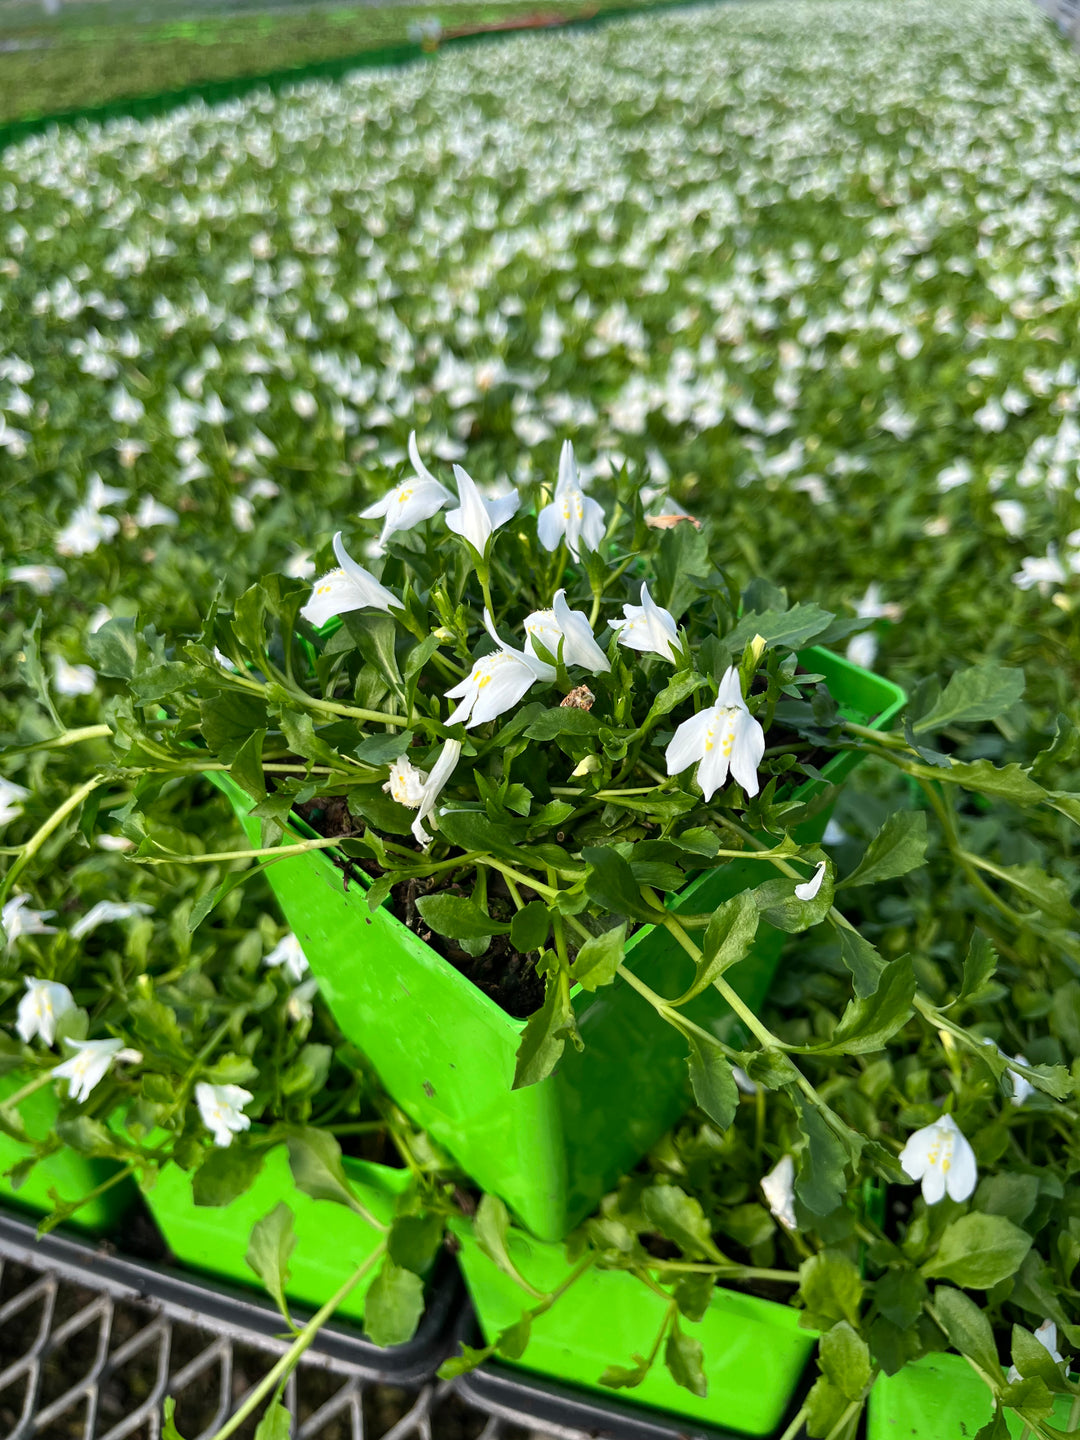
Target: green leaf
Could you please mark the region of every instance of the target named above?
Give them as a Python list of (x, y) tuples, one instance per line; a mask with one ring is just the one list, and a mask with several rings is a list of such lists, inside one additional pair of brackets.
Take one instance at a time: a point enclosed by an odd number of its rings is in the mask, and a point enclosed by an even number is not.
[(591, 992), (613, 981), (624, 956), (627, 926), (625, 922), (585, 941), (577, 952), (572, 969), (572, 979)]
[(592, 736), (599, 732), (601, 720), (587, 711), (571, 707), (557, 706), (546, 710), (533, 721), (524, 732), (526, 738), (543, 742), (552, 740), (562, 735), (579, 736)]
[(870, 1380), (871, 1366), (869, 1351), (865, 1341), (845, 1319), (821, 1335), (819, 1361), (823, 1375), (850, 1401), (861, 1399)]
[[(509, 1214), (505, 1203), (494, 1195), (485, 1193), (481, 1198), (473, 1222), (474, 1234), (479, 1248), (484, 1255), (502, 1271), (519, 1283), (523, 1283), (519, 1270), (509, 1255), (508, 1242), (510, 1223)], [(523, 1288), (532, 1289), (526, 1283)]]
[(479, 810), (459, 809), (439, 809), (439, 830), (442, 838), (463, 850), (478, 850), (513, 862), (519, 862), (518, 848), (508, 834), (506, 825), (497, 825)]
[(267, 793), (263, 770), (262, 749), (266, 734), (265, 729), (258, 729), (253, 732), (236, 753), (229, 770), (231, 776), (255, 801), (263, 801), (266, 797)]
[(392, 764), (402, 755), (407, 755), (413, 738), (411, 732), (407, 731), (370, 736), (364, 739), (356, 746), (353, 752), (357, 759), (368, 765), (378, 768)]
[(252, 1231), (245, 1258), (246, 1262), (259, 1278), (275, 1301), (287, 1324), (292, 1325), (284, 1292), (289, 1276), (289, 1261), (296, 1244), (293, 1212), (287, 1204), (279, 1202), (272, 1211), (256, 1223)]
[(388, 1255), (395, 1264), (419, 1274), (424, 1274), (431, 1264), (443, 1238), (443, 1222), (440, 1216), (432, 1211), (419, 1214), (400, 1215), (394, 1219), (388, 1238)]
[(264, 1413), (255, 1431), (253, 1440), (291, 1440), (292, 1430), (292, 1419), (289, 1411), (279, 1402), (274, 1402)]
[(975, 1204), (982, 1214), (1003, 1216), (1021, 1227), (1034, 1208), (1039, 1196), (1039, 1178), (1035, 1175), (1004, 1172), (986, 1178), (978, 1187)]
[(874, 1301), (879, 1312), (899, 1328), (909, 1328), (917, 1323), (928, 1295), (926, 1284), (916, 1271), (905, 1268), (891, 1268), (876, 1283), (874, 1291)]
[(641, 1198), (642, 1212), (651, 1225), (665, 1238), (678, 1245), (684, 1254), (690, 1259), (706, 1257), (718, 1263), (723, 1259), (712, 1238), (710, 1226), (698, 1198), (689, 1195), (678, 1186), (655, 1184), (643, 1191)]
[(864, 1287), (858, 1269), (844, 1253), (826, 1249), (804, 1260), (799, 1267), (800, 1295), (806, 1308), (800, 1322), (804, 1327), (825, 1331), (838, 1322), (845, 1321), (857, 1326)]
[(799, 650), (827, 629), (835, 617), (814, 603), (800, 603), (785, 611), (767, 610), (763, 612), (745, 615), (731, 632), (722, 637), (722, 642), (733, 656), (740, 655), (746, 643), (759, 634), (765, 641), (767, 650), (779, 645), (791, 650)]
[(16, 669), (19, 677), (32, 693), (50, 717), (57, 731), (65, 729), (55, 707), (41, 662), (39, 639), (44, 613), (39, 609), (32, 624), (24, 633), (21, 648), (16, 657)]
[(536, 900), (528, 903), (514, 915), (510, 925), (510, 939), (513, 947), (520, 955), (539, 950), (546, 944), (551, 926), (551, 917), (548, 908), (542, 901)]
[(1035, 805), (1047, 798), (1047, 792), (1016, 762), (1003, 767), (995, 767), (990, 760), (982, 759), (971, 762), (954, 761), (944, 775), (938, 778), (954, 782), (987, 796), (1006, 800), (1023, 807)]
[(608, 1388), (633, 1388), (641, 1384), (647, 1376), (651, 1367), (651, 1360), (636, 1354), (633, 1358), (636, 1363), (633, 1367), (625, 1367), (614, 1365), (607, 1366), (599, 1378), (599, 1384)]
[(998, 957), (992, 944), (982, 932), (975, 930), (972, 935), (964, 962), (961, 987), (957, 996), (958, 1002), (971, 1000), (985, 990), (995, 971)]
[(585, 882), (586, 892), (595, 903), (611, 914), (655, 921), (657, 917), (655, 910), (645, 901), (628, 862), (611, 846), (590, 846), (582, 849), (582, 856), (588, 867)]
[(1028, 864), (996, 867), (992, 873), (1007, 883), (1025, 899), (1035, 905), (1049, 918), (1069, 927), (1075, 922), (1075, 912), (1071, 898), (1071, 889), (1065, 880), (1049, 874), (1038, 864)]
[(1004, 1379), (998, 1359), (997, 1350), (990, 1322), (984, 1310), (961, 1291), (947, 1286), (938, 1286), (935, 1292), (932, 1304), (935, 1316), (954, 1348), (974, 1361), (991, 1380), (1000, 1384)]
[(882, 1049), (890, 1037), (903, 1026), (912, 1015), (916, 981), (910, 957), (904, 956), (886, 965), (882, 973), (877, 990), (867, 998), (856, 998), (849, 1002), (828, 1044), (820, 1049), (814, 1046), (814, 1053), (829, 1054), (863, 1054)]
[(108, 620), (93, 633), (86, 636), (84, 643), (95, 669), (101, 674), (114, 678), (130, 680), (135, 673), (138, 645), (135, 617), (115, 617)]
[(840, 947), (841, 960), (852, 976), (855, 996), (864, 999), (874, 994), (877, 988), (886, 963), (874, 946), (858, 932), (845, 925), (836, 925)]
[(249, 1146), (233, 1145), (226, 1148), (212, 1148), (194, 1175), (192, 1182), (193, 1199), (197, 1207), (218, 1207), (227, 1205), (249, 1190), (262, 1169), (264, 1160), (263, 1153)]
[(522, 1357), (530, 1341), (532, 1317), (526, 1311), (517, 1321), (500, 1332), (495, 1343), (496, 1352), (507, 1359), (516, 1360)]
[(510, 933), (511, 926), (494, 920), (470, 898), (443, 893), (439, 893), (418, 898), (416, 907), (426, 924), (438, 934), (461, 940), (488, 938), (493, 935)]
[(442, 1380), (451, 1380), (474, 1370), (491, 1356), (491, 1348), (478, 1349), (461, 1343), (461, 1353), (444, 1361), (437, 1371), (438, 1378)]
[(696, 1103), (719, 1129), (726, 1130), (733, 1120), (739, 1104), (739, 1093), (732, 1072), (732, 1066), (717, 1045), (710, 1045), (695, 1034), (686, 1035), (691, 1050), (687, 1060), (690, 1079)]
[(669, 713), (698, 690), (709, 684), (707, 678), (692, 671), (681, 671), (670, 679), (664, 688), (655, 698), (643, 723), (642, 730), (648, 728), (652, 722)]
[(704, 1352), (701, 1342), (685, 1334), (675, 1318), (670, 1328), (665, 1348), (665, 1363), (675, 1383), (702, 1398), (706, 1396), (708, 1387), (703, 1365)]
[(838, 889), (856, 885), (866, 885), (898, 877), (908, 873), (923, 863), (927, 840), (926, 815), (921, 811), (898, 811), (890, 815), (871, 841), (865, 854), (854, 872), (839, 883)]
[(806, 1411), (807, 1433), (816, 1437), (826, 1437), (830, 1440), (848, 1440), (853, 1432), (846, 1427), (840, 1428), (848, 1407), (849, 1402), (843, 1392), (823, 1376), (815, 1381), (806, 1398)]
[(834, 872), (832, 863), (828, 861), (818, 893), (811, 900), (802, 900), (794, 894), (796, 886), (804, 882), (788, 878), (779, 878), (762, 883), (751, 892), (764, 920), (775, 927), (788, 933), (799, 933), (823, 921), (832, 907), (834, 894)]
[(567, 1039), (576, 1037), (577, 1029), (572, 1008), (564, 987), (555, 976), (548, 976), (545, 999), (541, 1008), (530, 1017), (523, 1032), (517, 1053), (515, 1074), (512, 1088), (517, 1089), (540, 1082), (550, 1074), (561, 1057)]
[(1061, 1363), (1054, 1361), (1050, 1353), (1032, 1333), (1015, 1323), (1012, 1329), (1011, 1348), (1012, 1361), (1023, 1378), (1038, 1378), (1054, 1393), (1066, 1393), (1068, 1388), (1065, 1382)]
[(184, 1440), (177, 1428), (174, 1419), (176, 1400), (171, 1396), (166, 1396), (163, 1401), (163, 1415), (162, 1440)]
[(956, 1219), (944, 1230), (935, 1255), (922, 1266), (924, 1276), (946, 1279), (966, 1288), (988, 1289), (1017, 1272), (1032, 1246), (1032, 1237), (1003, 1216), (974, 1213)]
[(692, 1273), (681, 1276), (674, 1287), (672, 1293), (682, 1315), (693, 1322), (697, 1322), (703, 1319), (711, 1304), (715, 1288), (714, 1277), (709, 1273)]
[(845, 1172), (847, 1153), (839, 1138), (816, 1107), (796, 1092), (795, 1097), (799, 1126), (805, 1141), (801, 1154), (795, 1186), (796, 1195), (806, 1208), (819, 1217), (828, 1215), (842, 1202), (846, 1189)]
[(705, 990), (726, 970), (746, 957), (755, 937), (760, 918), (754, 892), (744, 891), (720, 905), (711, 917), (702, 942), (702, 959), (698, 962), (694, 980), (689, 989), (672, 1004), (683, 1005)]
[(1004, 1411), (995, 1404), (995, 1409), (991, 1419), (974, 1434), (971, 1440), (1011, 1440), (1011, 1433), (1009, 1429)]
[(990, 662), (957, 672), (953, 675), (928, 713), (915, 721), (913, 727), (916, 733), (936, 731), (951, 725), (993, 720), (1003, 715), (1022, 697), (1025, 683), (1023, 671)]
[(287, 1141), (291, 1171), (295, 1183), (300, 1190), (315, 1199), (332, 1200), (354, 1210), (358, 1206), (344, 1171), (340, 1147), (335, 1137), (325, 1130), (312, 1127), (290, 1134)]
[(422, 1279), (413, 1272), (396, 1265), (387, 1257), (383, 1261), (365, 1297), (364, 1314), (364, 1328), (372, 1342), (381, 1347), (402, 1344), (412, 1339), (424, 1309), (424, 1292)]

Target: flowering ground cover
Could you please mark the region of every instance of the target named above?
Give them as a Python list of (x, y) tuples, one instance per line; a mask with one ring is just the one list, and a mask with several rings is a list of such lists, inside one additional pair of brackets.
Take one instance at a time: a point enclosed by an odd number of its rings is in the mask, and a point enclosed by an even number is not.
[[(852, 655), (912, 684), (912, 752), (844, 795), (825, 852), (855, 893), (844, 912), (894, 976), (913, 977), (926, 1006), (909, 1022), (898, 981), (888, 1050), (817, 1055), (851, 1000), (852, 963), (811, 930), (787, 954), (765, 1023), (793, 1049), (845, 1128), (891, 1153), (893, 1185), (919, 1180), (868, 1244), (871, 1267), (893, 1276), (891, 1300), (822, 1255), (853, 1235), (811, 1228), (791, 1186), (808, 1146), (805, 1117), (764, 1094), (778, 1074), (762, 1067), (724, 1134), (696, 1113), (653, 1158), (653, 1185), (688, 1198), (696, 1239), (658, 1264), (683, 1265), (718, 1230), (759, 1269), (802, 1265), (852, 1364), (810, 1417), (821, 1434), (852, 1432), (868, 1377), (949, 1339), (989, 1350), (962, 1297), (925, 1319), (927, 1278), (974, 1290), (996, 1323), (1053, 1321), (1063, 1343), (1076, 1344), (1075, 1076), (1080, 1050), (1075, 848), (1080, 590), (1080, 377), (1074, 352), (1080, 277), (1077, 198), (1080, 62), (1027, 0), (884, 4), (806, 2), (701, 9), (443, 54), (435, 62), (134, 120), (48, 133), (10, 147), (0, 160), (0, 530), (3, 546), (3, 698), (7, 1062), (27, 1062), (14, 1036), (44, 1045), (59, 993), (27, 986), (79, 961), (110, 1003), (140, 985), (133, 1021), (62, 1060), (84, 1097), (130, 1072), (123, 1050), (161, 1048), (197, 1074), (202, 1043), (231, 1005), (249, 1007), (189, 1108), (184, 1154), (245, 1128), (239, 1091), (293, 1124), (311, 1120), (344, 1052), (308, 981), (282, 963), (281, 930), (256, 883), (229, 889), (233, 864), (131, 863), (235, 849), (225, 807), (193, 779), (78, 789), (126, 743), (152, 769), (153, 738), (121, 680), (162, 703), (177, 674), (173, 636), (207, 634), (258, 576), (292, 619), (343, 530), (347, 556), (405, 595), (375, 539), (388, 487), (429, 481), (406, 448), (413, 430), (451, 515), (519, 489), (549, 530), (563, 441), (572, 439), (582, 486), (561, 523), (569, 552), (595, 546), (587, 484), (612, 472), (608, 494), (667, 486), (685, 508), (711, 517), (719, 562), (736, 596), (755, 577), (754, 612), (787, 613), (783, 595), (874, 625), (850, 641)], [(589, 1237), (612, 1265), (659, 1223), (633, 1177)], [(422, 772), (388, 749), (378, 763), (424, 825), (438, 790), (434, 747)], [(483, 653), (453, 688), (465, 728), (485, 724)], [(664, 615), (630, 593), (623, 633), (675, 645)], [(960, 764), (980, 798), (949, 798), (931, 781), (940, 762)], [(856, 1182), (857, 1166), (833, 1147), (822, 1164), (831, 1195)], [(675, 747), (704, 797), (704, 729)], [(990, 1230), (1005, 1235), (994, 1266), (971, 1267)], [(260, 1033), (273, 1036), (290, 1081), (262, 1062)], [(1021, 1340), (1019, 1370), (1045, 1381), (1046, 1363)], [(233, 612), (240, 653), (250, 634), (244, 601)], [(359, 661), (351, 698), (378, 685)], [(289, 743), (311, 759), (318, 746), (298, 728)], [(1042, 1405), (1034, 1380), (1008, 1404)], [(451, 467), (460, 460), (480, 488), (473, 498)]]

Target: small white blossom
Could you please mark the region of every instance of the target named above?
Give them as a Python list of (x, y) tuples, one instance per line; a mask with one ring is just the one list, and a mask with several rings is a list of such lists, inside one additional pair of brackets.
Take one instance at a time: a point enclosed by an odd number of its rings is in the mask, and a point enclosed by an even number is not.
[(311, 579), (315, 573), (315, 565), (311, 558), (311, 550), (294, 550), (284, 565), (284, 572), (289, 578), (298, 579)]
[(485, 555), (493, 533), (516, 513), (520, 502), (520, 495), (513, 493), (485, 501), (473, 480), (461, 466), (454, 464), (454, 473), (458, 488), (458, 507), (446, 513), (446, 522), (449, 529), (467, 541), (480, 556)]
[(977, 1178), (977, 1168), (974, 1151), (951, 1116), (947, 1114), (911, 1135), (898, 1158), (902, 1168), (913, 1181), (922, 1181), (922, 1195), (927, 1204), (936, 1204), (947, 1194), (954, 1200), (960, 1202), (968, 1199), (975, 1189)]
[(76, 1053), (67, 1060), (55, 1067), (52, 1073), (55, 1078), (63, 1078), (69, 1080), (69, 1097), (81, 1103), (85, 1101), (93, 1089), (104, 1077), (115, 1059), (122, 1058), (141, 1057), (137, 1051), (124, 1051), (121, 1039), (103, 1039), (84, 1041), (69, 1041)]
[(553, 681), (556, 677), (556, 669), (527, 652), (515, 650), (499, 638), (489, 613), (485, 611), (484, 619), (485, 627), (498, 648), (475, 662), (468, 676), (445, 693), (445, 699), (458, 699), (460, 703), (447, 718), (446, 725), (464, 722), (467, 728), (486, 723), (515, 705), (536, 681)]
[(763, 757), (765, 746), (764, 732), (759, 722), (750, 714), (743, 698), (737, 669), (731, 665), (722, 677), (714, 705), (683, 722), (677, 729), (666, 751), (667, 774), (674, 775), (697, 763), (697, 781), (707, 802), (727, 780), (729, 771), (750, 798), (758, 793), (757, 767)]
[(90, 666), (83, 664), (73, 665), (57, 654), (53, 659), (53, 681), (56, 691), (61, 695), (67, 697), (91, 694), (96, 686), (96, 673)]
[(813, 900), (820, 890), (826, 870), (826, 863), (824, 860), (819, 862), (812, 877), (804, 883), (795, 886), (794, 893), (795, 897), (802, 901), (807, 902)]
[(579, 478), (572, 443), (567, 439), (562, 446), (557, 484), (552, 502), (541, 510), (537, 522), (537, 535), (542, 545), (549, 551), (554, 551), (563, 538), (574, 560), (579, 560), (581, 545), (593, 551), (599, 549), (604, 537), (606, 525), (603, 509), (598, 502), (586, 496)]
[(1067, 573), (1064, 566), (1057, 556), (1055, 549), (1052, 545), (1044, 557), (1028, 556), (1021, 561), (1021, 570), (1011, 576), (1013, 584), (1025, 591), (1037, 586), (1043, 594), (1052, 586), (1066, 583)]
[(347, 554), (338, 531), (333, 538), (333, 547), (340, 566), (315, 581), (312, 596), (299, 613), (313, 626), (319, 627), (332, 617), (362, 609), (378, 609), (388, 612), (391, 605), (400, 606), (397, 597)]
[(230, 502), (230, 512), (232, 523), (238, 533), (251, 533), (254, 528), (255, 517), (253, 503), (246, 496), (234, 496)]
[(123, 852), (134, 848), (134, 842), (126, 837), (106, 833), (95, 837), (98, 848), (108, 852)]
[(70, 990), (62, 983), (26, 977), (26, 993), (21, 997), (17, 1012), (16, 1031), (23, 1043), (29, 1043), (39, 1034), (46, 1045), (53, 1046), (55, 1039), (57, 1021), (65, 1014), (75, 1009), (76, 1005)]
[(252, 1101), (254, 1094), (239, 1086), (230, 1084), (220, 1085), (200, 1082), (195, 1085), (195, 1098), (203, 1122), (212, 1133), (214, 1144), (221, 1147), (230, 1146), (234, 1134), (250, 1129), (251, 1118), (243, 1113), (243, 1107)]
[(17, 939), (24, 935), (45, 934), (56, 934), (56, 927), (45, 925), (42, 921), (55, 915), (54, 910), (38, 911), (28, 908), (29, 896), (24, 894), (14, 895), (0, 910), (0, 921), (6, 937), (8, 951), (12, 948)]
[(170, 527), (177, 525), (179, 517), (176, 512), (160, 503), (150, 495), (144, 495), (141, 500), (134, 516), (135, 524), (141, 529), (147, 529), (161, 526)]
[(10, 582), (27, 584), (38, 596), (49, 595), (66, 577), (64, 571), (58, 567), (38, 564), (13, 566), (7, 573), (7, 578)]
[(764, 1177), (760, 1183), (770, 1211), (783, 1227), (793, 1232), (798, 1227), (794, 1210), (794, 1162), (791, 1154), (784, 1154), (770, 1173)]
[(425, 830), (422, 823), (433, 812), (437, 799), (451, 777), (460, 757), (461, 743), (454, 740), (446, 740), (430, 773), (418, 770), (404, 753), (391, 765), (389, 778), (382, 789), (389, 793), (396, 802), (419, 811), (412, 825), (412, 832), (418, 843), (425, 847), (431, 843), (431, 837)]
[(29, 796), (30, 792), (24, 787), (4, 779), (0, 777), (0, 825), (6, 824), (22, 813), (22, 804)]
[(642, 582), (639, 607), (628, 603), (623, 605), (624, 619), (610, 621), (611, 628), (617, 631), (619, 643), (629, 648), (643, 652), (657, 654), (672, 664), (679, 664), (678, 632), (674, 619), (669, 612), (653, 602), (646, 583)]
[(98, 509), (88, 504), (84, 504), (77, 507), (68, 523), (56, 534), (55, 547), (58, 553), (67, 557), (75, 557), (93, 553), (101, 544), (114, 538), (120, 529), (119, 521), (113, 516), (101, 513)]
[(435, 479), (422, 462), (416, 442), (415, 432), (410, 432), (408, 446), (410, 459), (418, 476), (416, 480), (406, 481), (360, 513), (362, 519), (383, 518), (384, 523), (379, 539), (379, 545), (384, 546), (391, 535), (400, 530), (406, 530), (429, 519), (447, 504), (452, 503), (454, 498), (448, 489)]
[(1013, 500), (1001, 500), (993, 503), (992, 508), (1000, 521), (1007, 535), (1012, 538), (1016, 538), (1022, 535), (1026, 527), (1027, 519), (1026, 508), (1023, 503)]
[(552, 609), (532, 612), (523, 622), (526, 633), (525, 651), (535, 654), (534, 639), (540, 642), (553, 657), (558, 658), (560, 643), (562, 644), (562, 661), (565, 667), (578, 666), (595, 673), (610, 672), (610, 662), (595, 639), (587, 616), (582, 612), (571, 609), (565, 598), (565, 589), (559, 589), (554, 596)]
[(87, 629), (89, 634), (94, 634), (109, 620), (113, 618), (111, 610), (104, 603), (97, 606), (88, 623)]
[(69, 932), (72, 938), (79, 939), (90, 933), (102, 924), (123, 920), (137, 916), (148, 915), (153, 912), (153, 906), (140, 902), (117, 902), (104, 900), (97, 903), (72, 926)]
[(878, 650), (878, 637), (871, 631), (867, 631), (852, 637), (845, 650), (845, 658), (851, 663), (865, 669), (872, 669)]
[(263, 959), (263, 964), (268, 967), (281, 966), (292, 981), (301, 982), (309, 967), (307, 959), (295, 934), (289, 932), (278, 943)]
[(318, 985), (315, 979), (311, 978), (303, 982), (292, 991), (286, 1004), (286, 1013), (290, 1021), (295, 1024), (310, 1022), (313, 1016), (313, 1008), (312, 1001), (318, 990)]

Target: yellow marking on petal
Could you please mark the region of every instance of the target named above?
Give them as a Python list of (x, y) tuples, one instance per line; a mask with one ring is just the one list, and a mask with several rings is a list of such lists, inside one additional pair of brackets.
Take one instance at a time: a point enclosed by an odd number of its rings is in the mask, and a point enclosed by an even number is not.
[(486, 673), (479, 678), (476, 682), (478, 689), (482, 689), (490, 683), (491, 677), (490, 673)]
[(403, 488), (398, 491), (397, 498), (399, 504), (404, 504), (410, 499), (413, 493), (412, 488)]

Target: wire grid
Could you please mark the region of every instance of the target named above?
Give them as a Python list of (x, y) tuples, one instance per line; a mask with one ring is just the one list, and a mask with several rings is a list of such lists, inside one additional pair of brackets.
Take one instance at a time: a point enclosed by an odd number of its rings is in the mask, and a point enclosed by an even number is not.
[[(36, 1246), (31, 1227), (0, 1216), (0, 1435), (5, 1440), (161, 1440), (163, 1398), (176, 1397), (176, 1425), (186, 1440), (207, 1440), (233, 1413), (286, 1348), (279, 1319), (253, 1300), (231, 1297), (180, 1274), (106, 1256), (88, 1246), (53, 1237)], [(451, 1384), (409, 1379), (389, 1384), (374, 1371), (370, 1345), (344, 1330), (323, 1330), (288, 1383), (284, 1398), (293, 1419), (293, 1440), (526, 1440), (527, 1432), (460, 1400)], [(257, 1416), (236, 1431), (237, 1440), (252, 1440)]]

